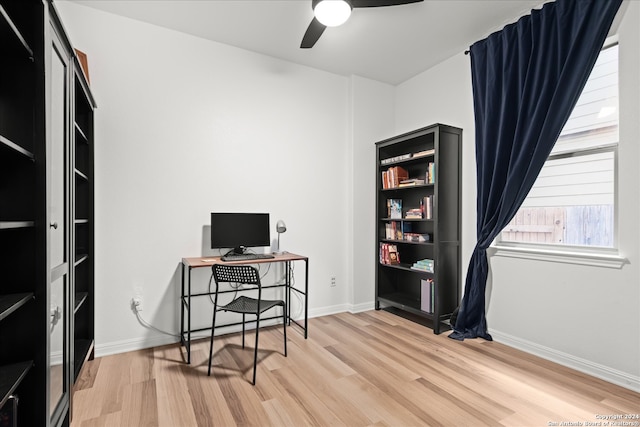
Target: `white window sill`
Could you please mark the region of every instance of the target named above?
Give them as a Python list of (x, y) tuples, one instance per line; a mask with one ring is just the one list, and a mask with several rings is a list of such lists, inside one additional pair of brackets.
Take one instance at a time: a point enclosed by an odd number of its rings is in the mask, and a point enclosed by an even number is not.
[(534, 247), (519, 245), (517, 246), (504, 243), (498, 243), (490, 246), (488, 250), (488, 255), (544, 261), (584, 265), (611, 268), (621, 269), (623, 265), (629, 263), (628, 259), (619, 255), (617, 251), (592, 251), (586, 250), (580, 251), (580, 248), (575, 248), (561, 250), (549, 248)]

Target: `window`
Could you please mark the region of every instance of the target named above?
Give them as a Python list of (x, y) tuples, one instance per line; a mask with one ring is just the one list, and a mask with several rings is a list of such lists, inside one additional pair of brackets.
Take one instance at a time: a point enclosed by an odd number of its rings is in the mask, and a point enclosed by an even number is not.
[(553, 249), (600, 248), (615, 248), (616, 242), (615, 212), (616, 206), (616, 175), (619, 113), (618, 108), (618, 47), (617, 43), (602, 50), (586, 85), (570, 117), (535, 183), (520, 209), (498, 238), (498, 246), (502, 243), (515, 247), (545, 245)]

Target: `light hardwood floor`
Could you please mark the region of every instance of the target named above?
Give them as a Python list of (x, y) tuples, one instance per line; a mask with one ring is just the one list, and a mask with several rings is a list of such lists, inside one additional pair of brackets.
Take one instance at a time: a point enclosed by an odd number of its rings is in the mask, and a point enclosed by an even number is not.
[(184, 364), (183, 349), (177, 344), (99, 358), (87, 364), (74, 395), (72, 427), (107, 426), (429, 426), (544, 426), (604, 421), (598, 415), (636, 414), (640, 412), (640, 394), (611, 384), (494, 342), (479, 340), (453, 341), (444, 334), (434, 335), (431, 330), (384, 311), (371, 311), (357, 314), (346, 313), (310, 319), (309, 339), (305, 340), (296, 325), (288, 329), (288, 358), (282, 355), (282, 327), (262, 328), (256, 387), (251, 385), (253, 354), (253, 333), (249, 334), (246, 349), (241, 349), (239, 333), (216, 338), (213, 375), (207, 376), (208, 339), (192, 343), (192, 365)]

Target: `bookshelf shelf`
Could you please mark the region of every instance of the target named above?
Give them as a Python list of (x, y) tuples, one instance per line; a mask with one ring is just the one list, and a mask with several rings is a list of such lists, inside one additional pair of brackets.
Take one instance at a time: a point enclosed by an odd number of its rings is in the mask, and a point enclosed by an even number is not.
[(33, 364), (32, 360), (24, 362), (16, 363), (8, 365), (0, 366), (0, 409), (5, 404), (8, 399), (14, 392), (26, 376)]
[[(462, 130), (451, 126), (436, 124), (376, 143), (376, 175), (377, 243), (378, 260), (376, 271), (376, 309), (387, 309), (395, 313), (407, 312), (431, 327), (437, 335), (450, 326), (448, 320), (459, 303), (461, 266), (460, 259), (460, 182)], [(428, 241), (407, 240), (408, 232), (423, 237), (428, 234)], [(424, 283), (428, 283), (428, 311), (421, 309), (427, 300), (423, 289)], [(411, 185), (400, 186), (402, 182), (416, 182)]]
[(34, 294), (31, 292), (26, 293), (6, 294), (4, 295), (0, 294), (0, 321), (2, 320), (17, 310), (22, 306), (34, 298)]

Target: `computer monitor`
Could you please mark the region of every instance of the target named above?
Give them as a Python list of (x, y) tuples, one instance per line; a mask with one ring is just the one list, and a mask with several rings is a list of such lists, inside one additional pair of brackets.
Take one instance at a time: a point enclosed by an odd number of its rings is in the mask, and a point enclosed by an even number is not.
[(271, 245), (270, 234), (269, 217), (269, 213), (223, 213), (211, 212), (211, 249), (233, 248), (233, 253), (240, 254), (244, 252), (246, 247), (262, 247)]

